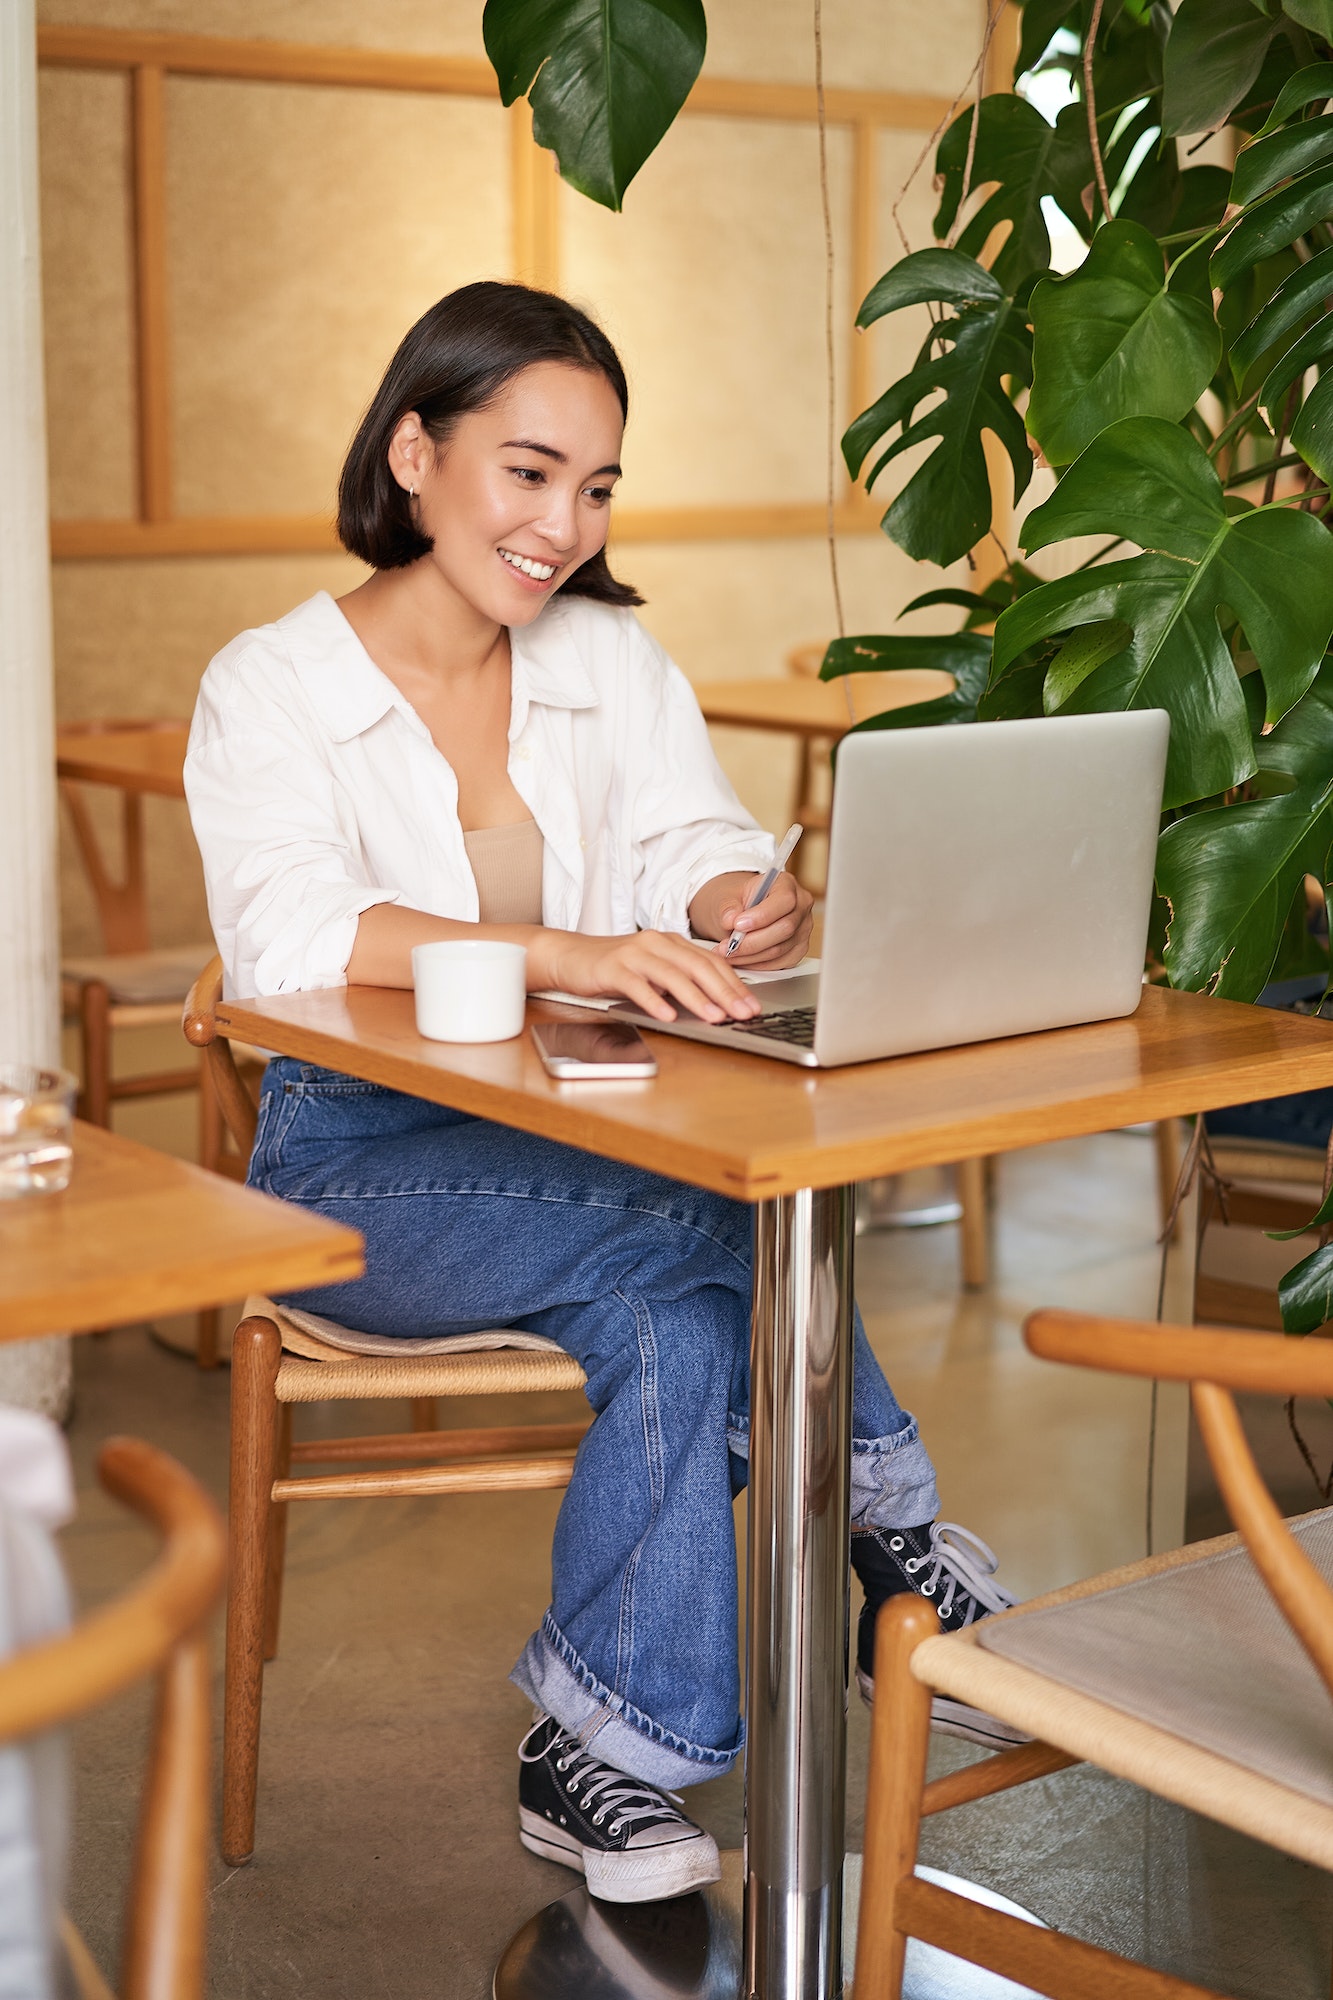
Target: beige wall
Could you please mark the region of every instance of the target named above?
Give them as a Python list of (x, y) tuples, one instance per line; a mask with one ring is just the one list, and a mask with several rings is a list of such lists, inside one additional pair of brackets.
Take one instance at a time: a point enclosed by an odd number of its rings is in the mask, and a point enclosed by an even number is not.
[[(167, 87), (169, 304), (176, 510), (182, 513), (327, 514), (344, 445), (401, 332), (436, 296), (471, 277), (509, 274), (508, 122), (496, 104), (402, 94), (169, 77)], [(680, 121), (636, 181), (618, 218), (560, 191), (561, 287), (596, 312), (622, 348), (634, 396), (622, 499), (635, 507), (820, 500), (824, 459), (823, 262), (814, 127), (705, 117)], [(40, 85), (52, 508), (59, 517), (125, 517), (136, 505), (127, 82), (117, 75), (48, 69)], [(54, 576), (58, 702), (62, 716), (186, 713), (206, 660), (240, 628), (272, 618), (318, 588), (345, 589), (359, 567), (333, 555), (58, 562)], [(827, 553), (818, 539), (625, 545), (614, 561), (648, 596), (647, 621), (694, 679), (781, 673), (786, 648), (832, 629)], [(42, 0), (41, 21), (480, 55), (480, 0), (286, 0)], [(951, 93), (970, 68), (980, 34), (980, 0), (936, 0), (928, 39), (910, 0), (825, 0), (826, 67), (830, 83)], [(754, 80), (810, 79), (810, 0), (711, 0), (709, 71)], [(179, 942), (205, 932), (196, 864), (178, 807), (150, 803), (151, 863), (159, 938)], [(925, 578), (880, 536), (844, 537), (840, 559), (850, 629), (884, 630)], [(793, 758), (782, 739), (718, 732), (718, 750), (753, 810), (770, 825), (785, 817)], [(898, 254), (888, 211), (924, 136), (903, 132), (880, 142), (880, 264)], [(850, 317), (850, 145), (836, 129), (830, 143), (831, 190), (842, 261), (840, 333)], [(93, 948), (90, 901), (69, 855), (62, 870), (67, 937), (74, 948)], [(904, 325), (873, 335), (877, 383), (912, 351), (921, 329)], [(915, 245), (929, 241), (929, 171), (903, 209)]]

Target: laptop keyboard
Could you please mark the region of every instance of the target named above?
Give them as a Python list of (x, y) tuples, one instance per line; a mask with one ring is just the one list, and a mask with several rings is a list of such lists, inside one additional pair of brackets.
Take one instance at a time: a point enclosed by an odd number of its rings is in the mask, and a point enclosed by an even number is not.
[(811, 1006), (784, 1010), (768, 1014), (749, 1021), (733, 1021), (730, 1025), (736, 1031), (812, 1049), (814, 1040), (816, 1008)]

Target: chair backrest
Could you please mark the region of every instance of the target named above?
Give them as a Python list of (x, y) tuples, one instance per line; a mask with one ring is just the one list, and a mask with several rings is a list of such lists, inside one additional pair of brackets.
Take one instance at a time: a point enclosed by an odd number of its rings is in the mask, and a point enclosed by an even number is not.
[(813, 642), (796, 645), (789, 650), (786, 656), (788, 672), (798, 678), (810, 679), (817, 678), (827, 649), (827, 642)]
[(1333, 1342), (1313, 1337), (1301, 1341), (1278, 1335), (1238, 1333), (1218, 1328), (1155, 1325), (1045, 1309), (1029, 1316), (1023, 1328), (1028, 1349), (1044, 1358), (1105, 1371), (1189, 1383), (1199, 1429), (1225, 1505), (1273, 1599), (1333, 1696), (1333, 1590), (1297, 1543), (1264, 1484), (1244, 1432), (1233, 1392), (1333, 1398)]
[(222, 961), (216, 954), (201, 971), (185, 1000), (182, 1021), (184, 1036), (194, 1046), (201, 1049), (226, 1127), (243, 1161), (248, 1160), (253, 1149), (259, 1109), (237, 1066), (229, 1040), (217, 1031), (216, 1008), (222, 992)]
[(209, 1811), (211, 1669), (206, 1622), (221, 1596), (226, 1562), (225, 1531), (216, 1507), (195, 1480), (173, 1458), (140, 1440), (122, 1437), (109, 1440), (98, 1456), (102, 1487), (157, 1527), (165, 1543), (154, 1565), (127, 1592), (78, 1622), (71, 1631), (0, 1661), (0, 1744), (40, 1734), (94, 1708), (150, 1674), (157, 1677), (158, 1697), (142, 1798), (123, 1950), (121, 2000), (198, 2000), (203, 1990)]

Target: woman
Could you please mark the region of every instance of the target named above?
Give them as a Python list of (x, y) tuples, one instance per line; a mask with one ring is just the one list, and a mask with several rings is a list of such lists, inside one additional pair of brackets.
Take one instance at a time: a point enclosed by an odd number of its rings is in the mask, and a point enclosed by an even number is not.
[[(744, 900), (774, 851), (720, 774), (688, 683), (632, 615), (638, 595), (611, 576), (604, 553), (628, 399), (621, 363), (599, 328), (565, 300), (516, 286), (482, 282), (444, 298), (404, 338), (352, 444), (339, 488), (339, 535), (373, 574), (336, 603), (325, 593), (222, 650), (204, 675), (186, 768), (187, 790), (230, 991), (263, 994), (355, 983), (408, 987), (415, 943), (478, 934), (524, 944), (529, 988), (625, 996), (662, 1021), (682, 1005), (715, 1022), (759, 1011), (738, 971), (797, 963), (810, 936), (811, 897), (787, 874), (751, 909)], [(556, 1340), (581, 1362), (596, 1420), (583, 1443), (554, 1534), (552, 1603), (511, 1675), (538, 1710), (520, 1751), (520, 1835), (526, 1846), (583, 1871), (594, 1894), (626, 1902), (671, 1896), (718, 1877), (717, 1849), (664, 1792), (726, 1772), (740, 1753), (732, 1499), (746, 1479), (751, 1229), (744, 1205), (285, 1058), (267, 1069), (250, 1182), (353, 1223), (366, 1236), (367, 1274), (357, 1284), (301, 1294), (296, 1303), (367, 1332), (426, 1337), (506, 1323)], [(870, 1672), (868, 1616), (895, 1589), (937, 1590), (951, 1627), (1004, 1604), (988, 1551), (941, 1533), (931, 1461), (873, 1359), (857, 1320), (854, 1410), (853, 1559), (867, 1591), (859, 1667)], [(729, 961), (689, 940), (724, 940), (736, 926), (745, 942)]]

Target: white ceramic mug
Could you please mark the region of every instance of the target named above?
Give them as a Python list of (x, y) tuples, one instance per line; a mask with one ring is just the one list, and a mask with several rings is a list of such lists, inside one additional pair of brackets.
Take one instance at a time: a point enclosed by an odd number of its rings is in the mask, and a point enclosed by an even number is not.
[(514, 1038), (523, 1031), (526, 996), (526, 950), (521, 944), (499, 941), (467, 939), (434, 941), (413, 947), (412, 954), (417, 1028), (422, 1037), (456, 1043), (489, 1043)]

